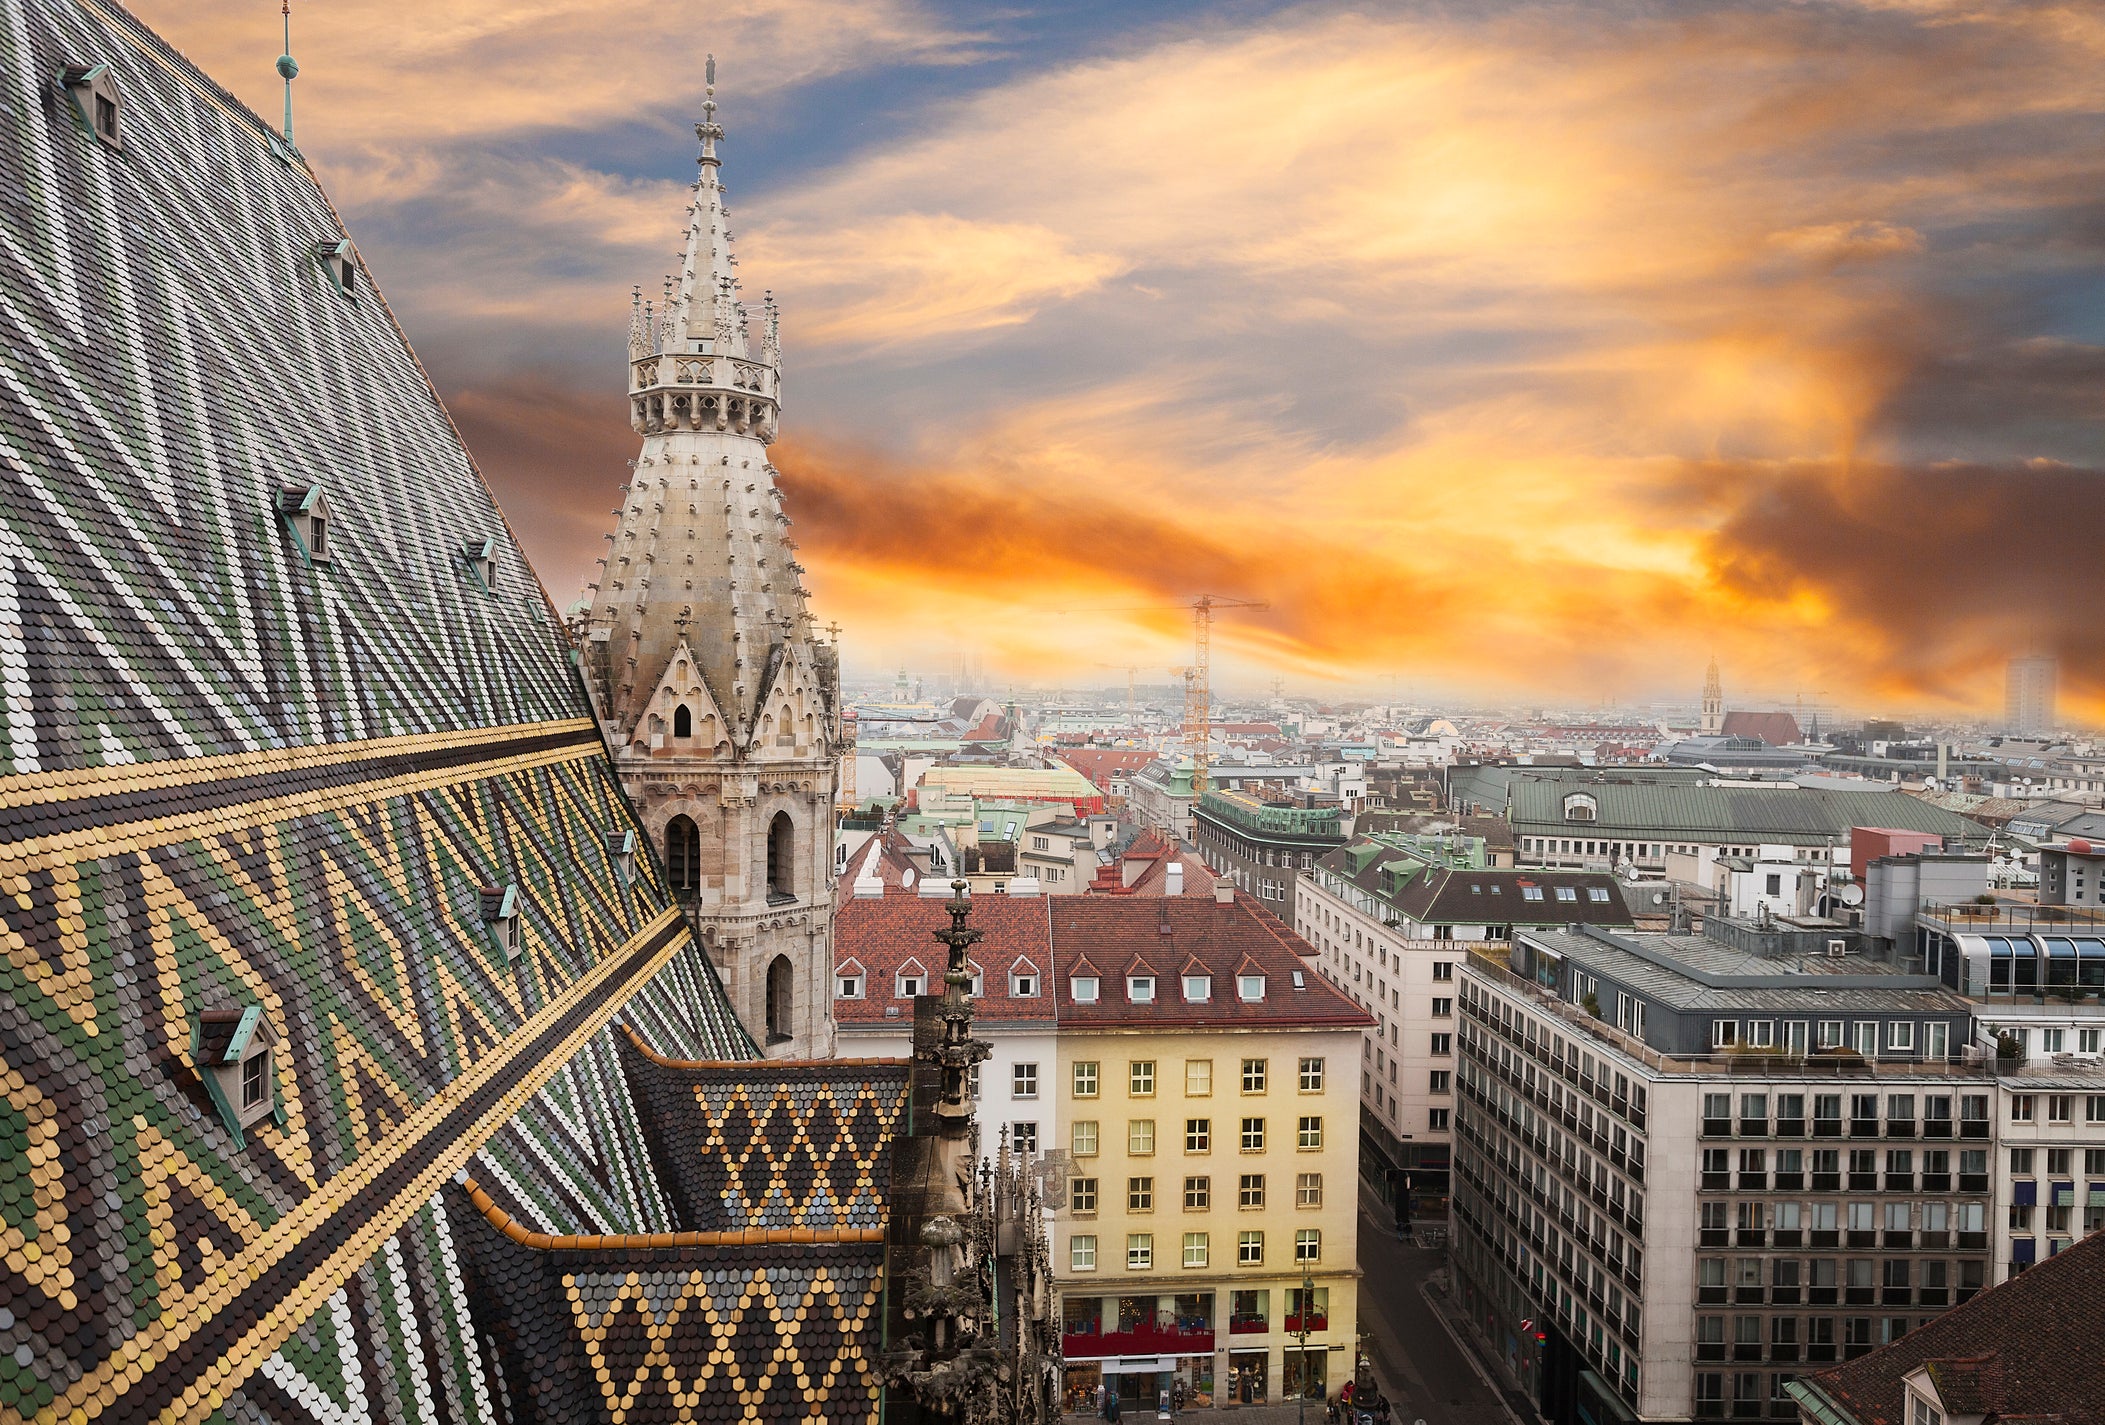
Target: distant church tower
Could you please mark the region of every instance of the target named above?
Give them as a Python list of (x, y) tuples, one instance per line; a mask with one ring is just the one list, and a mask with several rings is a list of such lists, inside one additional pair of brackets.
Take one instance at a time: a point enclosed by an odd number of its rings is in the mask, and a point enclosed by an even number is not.
[(771, 1057), (829, 1057), (835, 1052), (832, 1001), (833, 814), (841, 732), (837, 652), (816, 636), (768, 453), (779, 423), (778, 313), (770, 296), (757, 305), (741, 299), (720, 179), (713, 57), (709, 58), (699, 165), (681, 272), (659, 305), (636, 304), (629, 340), (630, 421), (644, 438), (584, 633), (583, 666), (621, 775), (749, 1031)]
[(1702, 696), (1701, 735), (1711, 736), (1721, 734), (1724, 713), (1720, 668), (1714, 655), (1709, 662)]

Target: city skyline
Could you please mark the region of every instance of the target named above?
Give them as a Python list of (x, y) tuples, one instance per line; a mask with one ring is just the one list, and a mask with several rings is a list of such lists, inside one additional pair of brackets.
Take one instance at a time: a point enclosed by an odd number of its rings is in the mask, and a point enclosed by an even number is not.
[[(356, 3), (294, 14), (299, 132), (559, 603), (577, 596), (630, 452), (617, 375), (630, 286), (655, 291), (691, 170), (704, 48), (718, 51), (746, 280), (782, 303), (789, 438), (776, 449), (822, 618), (840, 618), (853, 672), (971, 641), (997, 666), (1086, 673), (1094, 662), (1186, 662), (1187, 621), (1176, 613), (1067, 613), (1217, 591), (1273, 603), (1216, 631), (1223, 675), (1365, 685), (1397, 666), (1485, 698), (1600, 697), (1682, 685), (1725, 642), (1743, 686), (1816, 687), (1860, 705), (1994, 713), (2006, 657), (2042, 639), (2061, 656), (2067, 714), (2096, 715), (2095, 636), (2074, 615), (2091, 576), (2078, 552), (2102, 453), (2088, 389), (2098, 363), (2095, 225), (2098, 21), (2075, 13), (1734, 5), (1691, 17), (1640, 7), (1592, 16), (1514, 4), (1401, 17), (1314, 6), (982, 16), (962, 7), (805, 5), (693, 28), (583, 1), (558, 7), (442, 6), (384, 24)], [(275, 15), (233, 4), (143, 8), (265, 115), (278, 107)], [(2024, 571), (1996, 556), (1999, 537), (2024, 545)]]

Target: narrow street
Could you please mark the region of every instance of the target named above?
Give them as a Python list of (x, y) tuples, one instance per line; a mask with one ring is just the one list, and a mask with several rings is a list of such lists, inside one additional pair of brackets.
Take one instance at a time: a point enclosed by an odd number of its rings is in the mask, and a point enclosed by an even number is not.
[(1360, 1319), (1377, 1382), (1395, 1404), (1394, 1421), (1406, 1425), (1534, 1425), (1525, 1402), (1492, 1389), (1427, 1300), (1427, 1281), (1445, 1266), (1446, 1253), (1398, 1237), (1389, 1208), (1363, 1182), (1360, 1201), (1359, 1259), (1363, 1274), (1360, 1291)]

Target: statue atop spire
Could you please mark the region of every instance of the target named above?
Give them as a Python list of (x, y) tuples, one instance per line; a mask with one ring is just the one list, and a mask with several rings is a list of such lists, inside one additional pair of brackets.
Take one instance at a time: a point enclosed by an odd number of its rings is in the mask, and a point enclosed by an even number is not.
[(704, 118), (695, 128), (702, 145), (702, 151), (698, 163), (705, 166), (716, 166), (720, 161), (715, 150), (715, 143), (724, 137), (724, 130), (715, 120), (717, 105), (714, 99), (716, 72), (714, 53), (707, 55), (705, 67), (705, 85)]

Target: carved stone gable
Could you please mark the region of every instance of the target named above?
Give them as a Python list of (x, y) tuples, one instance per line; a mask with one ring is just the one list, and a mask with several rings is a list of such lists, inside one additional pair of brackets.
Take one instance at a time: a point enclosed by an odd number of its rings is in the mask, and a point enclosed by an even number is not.
[(657, 687), (642, 707), (636, 726), (629, 731), (632, 750), (655, 755), (690, 756), (731, 755), (735, 730), (724, 717), (695, 662), (686, 639), (679, 640)]

